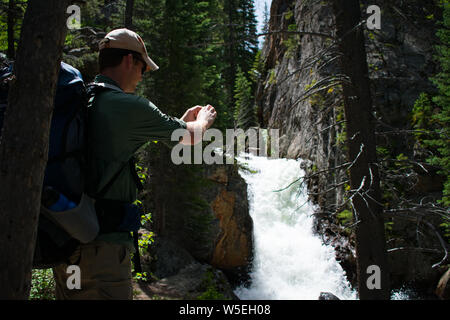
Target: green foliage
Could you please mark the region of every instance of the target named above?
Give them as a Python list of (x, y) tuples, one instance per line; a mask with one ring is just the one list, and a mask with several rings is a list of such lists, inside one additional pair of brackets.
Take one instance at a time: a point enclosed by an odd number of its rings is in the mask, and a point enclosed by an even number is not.
[(437, 107), (432, 100), (431, 94), (427, 93), (421, 93), (419, 97), (416, 101), (413, 108), (411, 116), (411, 120), (413, 127), (416, 130), (414, 134), (416, 138), (419, 143), (423, 143), (425, 140), (429, 140), (432, 133), (431, 131), (436, 127), (436, 122), (433, 118), (434, 114), (438, 111)]
[(436, 34), (440, 40), (441, 44), (435, 47), (436, 51), (436, 58), (439, 62), (441, 67), (441, 72), (436, 75), (431, 79), (438, 89), (438, 93), (432, 97), (425, 93), (421, 94), (419, 98), (416, 102), (412, 114), (412, 121), (413, 125), (416, 130), (422, 130), (416, 136), (417, 142), (431, 154), (427, 160), (430, 164), (440, 167), (438, 173), (442, 174), (446, 179), (443, 190), (443, 195), (441, 202), (446, 206), (450, 206), (450, 47), (450, 5), (447, 0), (443, 5), (443, 21), (440, 23), (441, 27)]
[(269, 70), (269, 76), (268, 83), (271, 84), (275, 84), (276, 82), (276, 73), (274, 68), (273, 68)]
[(235, 109), (234, 113), (235, 127), (244, 129), (245, 130), (252, 126), (256, 125), (256, 110), (252, 93), (252, 89), (250, 81), (246, 77), (244, 73), (239, 67), (235, 84)]
[(344, 225), (351, 223), (353, 220), (353, 215), (351, 211), (346, 209), (338, 213), (337, 216), (338, 219), (341, 224)]
[(147, 282), (148, 281), (148, 277), (147, 272), (138, 273), (138, 272), (134, 274), (133, 277), (134, 280), (137, 281)]
[(336, 216), (338, 224), (342, 226), (344, 228), (342, 232), (348, 236), (350, 236), (353, 231), (350, 227), (353, 221), (353, 212), (347, 209), (345, 209), (340, 212), (338, 212)]
[(442, 44), (436, 47), (437, 53), (437, 57), (443, 70), (431, 79), (437, 87), (440, 93), (433, 98), (433, 102), (441, 108), (440, 112), (432, 116), (433, 120), (437, 121), (440, 127), (435, 131), (439, 138), (429, 141), (429, 145), (436, 147), (439, 154), (430, 159), (430, 163), (438, 165), (442, 168), (440, 173), (447, 177), (444, 186), (442, 202), (446, 206), (450, 206), (450, 3), (447, 1), (444, 5), (442, 28), (436, 33)]
[[(288, 38), (284, 41), (283, 42), (284, 47), (285, 45), (286, 51), (285, 56), (288, 58), (292, 58), (300, 45), (300, 35), (298, 34), (288, 34)], [(295, 23), (293, 24), (288, 25), (288, 31), (294, 32), (297, 31), (297, 26)]]
[(140, 236), (139, 240), (138, 241), (140, 253), (143, 254), (143, 253), (148, 252), (150, 246), (154, 241), (153, 235), (154, 236), (153, 232), (149, 232)]
[[(7, 23), (8, 19), (7, 7), (8, 9), (9, 0), (1, 0), (0, 2), (1, 8), (0, 13), (1, 11), (0, 20), (0, 52), (6, 53), (8, 49), (8, 37), (7, 33), (8, 25)], [(15, 49), (17, 49), (18, 44), (20, 37), (20, 32), (23, 20), (24, 14), (26, 10), (27, 5), (27, 1), (16, 1), (14, 5), (14, 24), (13, 28), (14, 32), (14, 37)]]
[(55, 286), (55, 282), (53, 277), (53, 273), (52, 269), (36, 269), (32, 270), (32, 274), (31, 287), (29, 299), (32, 300), (54, 300), (55, 298), (54, 292)]
[(262, 52), (261, 50), (257, 52), (253, 65), (250, 71), (249, 72), (250, 79), (253, 83), (257, 83), (258, 81), (262, 79), (265, 72), (265, 65), (263, 60), (261, 56)]
[(450, 239), (450, 219), (448, 218), (447, 217), (447, 221), (444, 222), (439, 225), (442, 229), (444, 233), (443, 235), (448, 239)]
[(196, 299), (201, 300), (227, 300), (225, 296), (220, 292), (219, 291), (217, 287), (216, 282), (214, 279), (214, 274), (212, 270), (208, 270), (205, 275), (205, 277), (202, 282), (201, 286), (205, 288), (205, 291), (196, 297)]

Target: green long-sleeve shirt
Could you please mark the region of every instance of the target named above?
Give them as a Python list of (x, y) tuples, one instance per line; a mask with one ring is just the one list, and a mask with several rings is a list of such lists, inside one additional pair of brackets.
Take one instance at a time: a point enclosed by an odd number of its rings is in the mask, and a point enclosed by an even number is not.
[[(89, 137), (88, 146), (90, 155), (88, 180), (88, 192), (95, 197), (113, 178), (119, 170), (120, 173), (101, 198), (105, 199), (132, 202), (136, 201), (137, 191), (131, 168), (127, 163), (132, 155), (144, 144), (151, 140), (157, 140), (170, 142), (171, 134), (175, 129), (186, 128), (186, 123), (179, 119), (166, 115), (147, 99), (115, 90), (108, 89), (97, 94), (88, 110), (88, 127)], [(108, 77), (98, 74), (94, 82), (111, 84), (118, 87), (117, 83)]]

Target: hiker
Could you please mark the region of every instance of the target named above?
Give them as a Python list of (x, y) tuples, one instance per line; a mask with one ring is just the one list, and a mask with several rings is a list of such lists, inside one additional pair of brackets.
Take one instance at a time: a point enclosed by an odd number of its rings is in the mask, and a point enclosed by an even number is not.
[(131, 205), (136, 199), (139, 182), (134, 168), (133, 155), (141, 146), (152, 139), (170, 142), (172, 133), (176, 129), (186, 129), (186, 134), (180, 139), (179, 143), (190, 145), (198, 143), (202, 137), (194, 132), (202, 133), (212, 125), (217, 114), (212, 105), (192, 107), (179, 119), (164, 114), (148, 100), (133, 94), (144, 73), (150, 71), (155, 71), (160, 68), (149, 58), (144, 42), (139, 35), (127, 29), (117, 29), (108, 33), (99, 45), (99, 65), (100, 73), (93, 82), (104, 89), (98, 91), (89, 103), (88, 114), (88, 194), (96, 200), (95, 207), (100, 227), (100, 232), (96, 239), (90, 243), (80, 245), (70, 259), (71, 264), (78, 265), (81, 275), (80, 289), (69, 289), (67, 283), (72, 274), (66, 272), (69, 265), (63, 264), (54, 268), (57, 299), (132, 299), (131, 265), (130, 254), (135, 251), (130, 230), (135, 230), (140, 223), (140, 213)]

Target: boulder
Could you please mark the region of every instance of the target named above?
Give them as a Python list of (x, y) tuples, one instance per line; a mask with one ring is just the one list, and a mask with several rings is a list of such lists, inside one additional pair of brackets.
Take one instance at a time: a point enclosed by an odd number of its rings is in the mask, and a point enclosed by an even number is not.
[(138, 295), (134, 299), (141, 300), (145, 300), (154, 298), (161, 299), (178, 299), (191, 300), (195, 299), (214, 300), (238, 300), (237, 296), (233, 293), (232, 289), (225, 276), (222, 272), (208, 265), (193, 262), (185, 267), (177, 274), (152, 283), (141, 282), (134, 286), (138, 291)]
[(319, 296), (318, 300), (341, 300), (338, 297), (333, 294), (329, 292), (321, 292)]

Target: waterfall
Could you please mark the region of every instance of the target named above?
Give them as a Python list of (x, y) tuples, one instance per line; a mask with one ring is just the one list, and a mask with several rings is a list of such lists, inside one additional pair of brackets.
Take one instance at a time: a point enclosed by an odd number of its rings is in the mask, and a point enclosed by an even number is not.
[(324, 245), (319, 237), (312, 232), (314, 206), (307, 201), (306, 188), (298, 179), (305, 174), (300, 167), (300, 160), (276, 159), (247, 155), (236, 158), (241, 165), (240, 174), (246, 181), (248, 185), (250, 212), (254, 225), (254, 257), (251, 275), (251, 285), (247, 287), (240, 287), (235, 290), (235, 294), (242, 300), (260, 299), (275, 300), (317, 300), (321, 292), (330, 292), (342, 299), (356, 299), (356, 292), (352, 290), (345, 277), (345, 273), (335, 258), (334, 249), (330, 246)]

